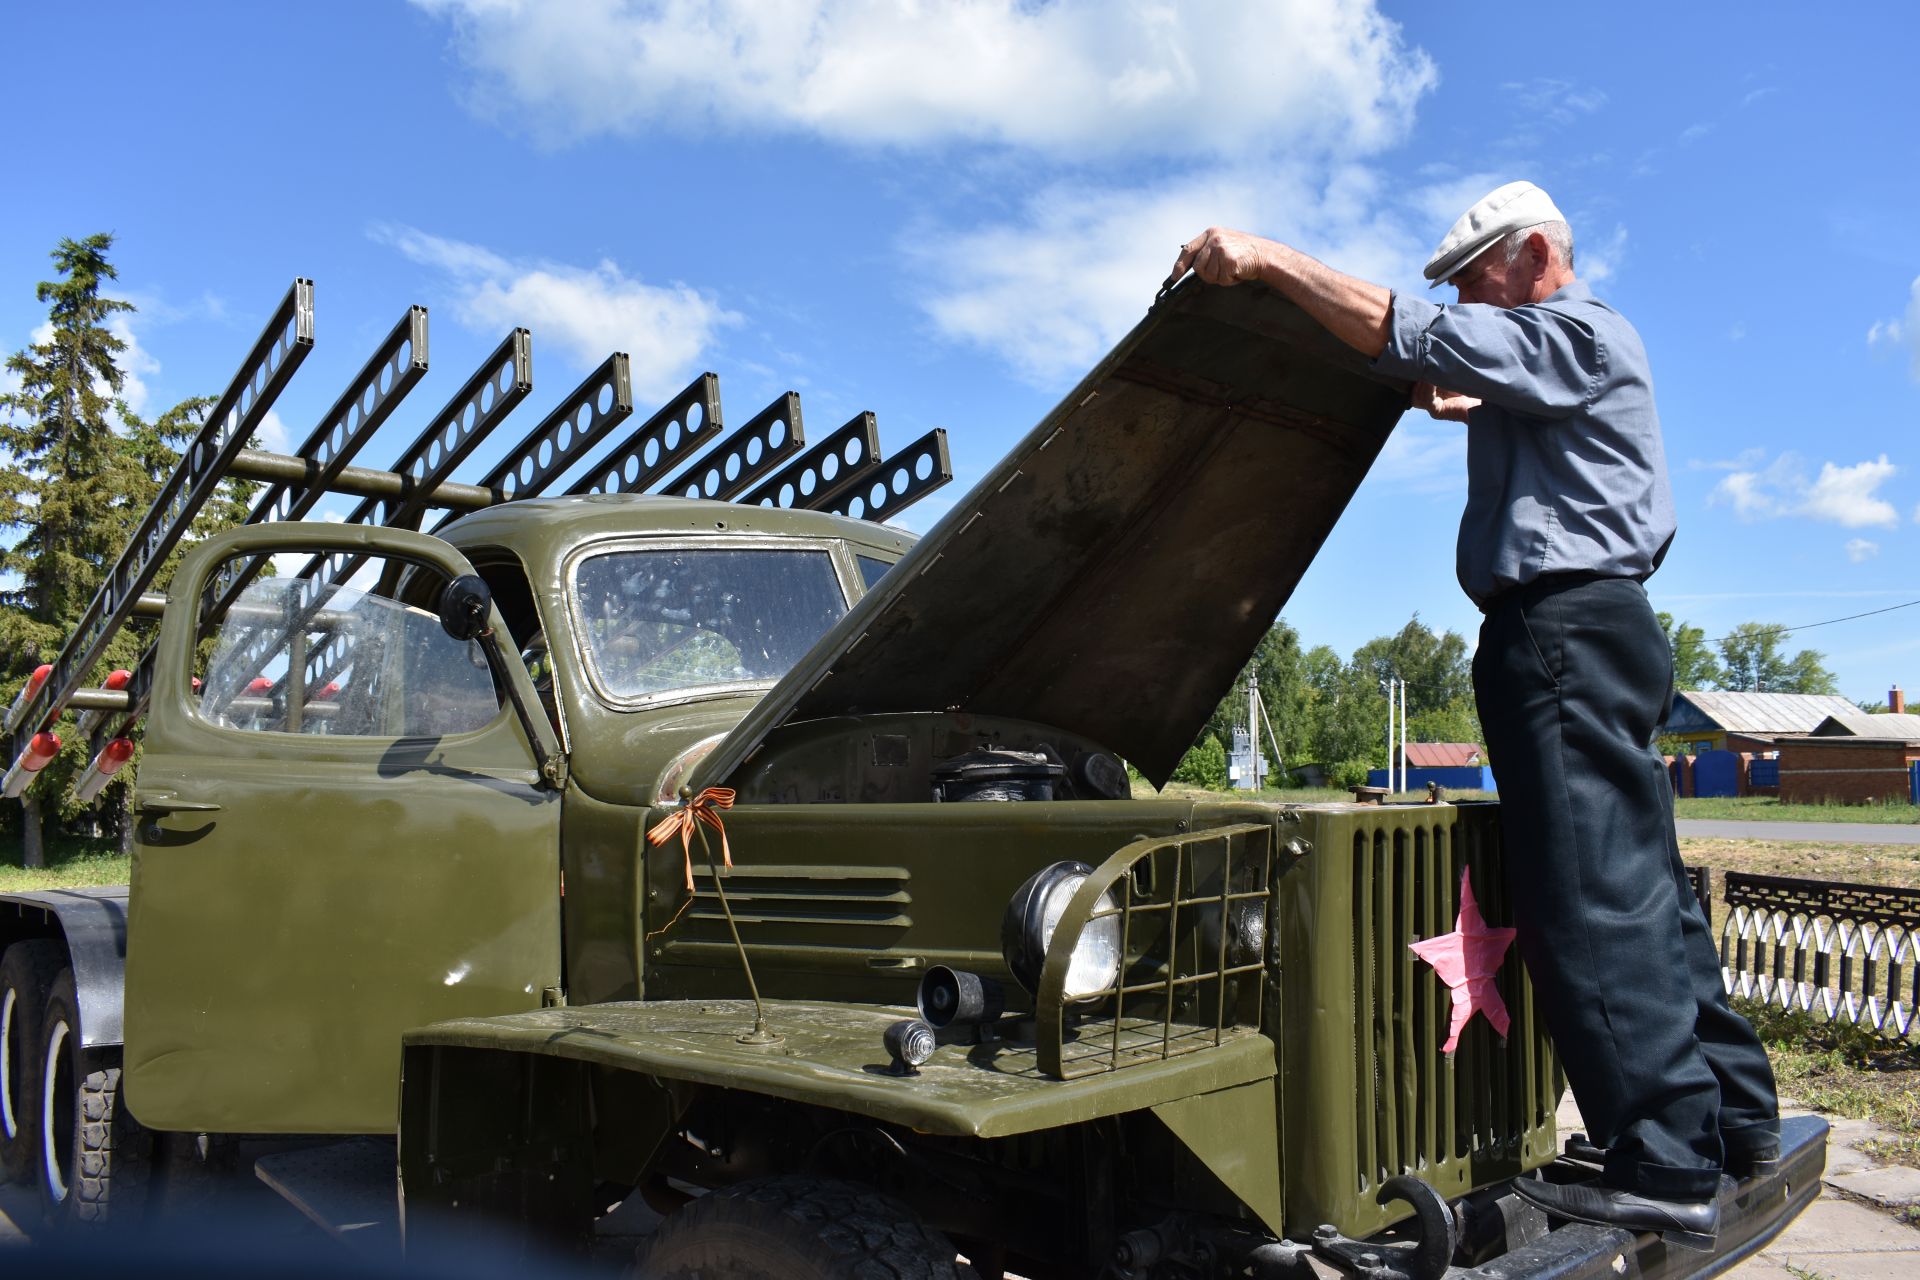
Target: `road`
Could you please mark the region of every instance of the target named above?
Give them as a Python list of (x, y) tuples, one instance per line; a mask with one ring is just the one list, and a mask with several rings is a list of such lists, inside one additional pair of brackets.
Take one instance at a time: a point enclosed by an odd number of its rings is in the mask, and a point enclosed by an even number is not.
[(1809, 842), (1839, 844), (1920, 845), (1920, 824), (1897, 824), (1677, 819), (1677, 834), (1684, 838), (1701, 838)]

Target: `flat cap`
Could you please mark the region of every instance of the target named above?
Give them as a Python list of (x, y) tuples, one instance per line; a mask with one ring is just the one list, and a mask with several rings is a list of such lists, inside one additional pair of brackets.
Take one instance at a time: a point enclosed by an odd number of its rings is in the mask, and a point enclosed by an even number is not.
[(1424, 276), (1431, 282), (1429, 287), (1439, 287), (1509, 233), (1549, 222), (1566, 221), (1545, 191), (1528, 181), (1516, 181), (1499, 187), (1474, 204), (1450, 229), (1424, 268)]

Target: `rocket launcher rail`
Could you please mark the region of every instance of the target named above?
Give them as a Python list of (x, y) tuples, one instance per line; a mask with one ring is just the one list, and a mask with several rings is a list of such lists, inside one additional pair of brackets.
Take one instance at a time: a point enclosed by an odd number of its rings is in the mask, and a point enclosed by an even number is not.
[[(874, 415), (864, 412), (810, 449), (806, 446), (799, 395), (787, 391), (725, 438), (718, 377), (704, 372), (597, 460), (585, 461), (634, 412), (630, 360), (614, 352), (475, 484), (451, 479), (458, 466), (531, 392), (531, 334), (515, 329), (388, 469), (355, 466), (352, 461), (428, 372), (428, 314), (410, 306), (293, 454), (248, 447), (265, 416), (314, 344), (313, 282), (298, 277), (289, 289), (60, 651), (24, 687), (5, 715), (8, 773), (22, 791), (51, 758), (53, 722), (67, 708), (85, 713), (80, 739), (94, 760), (78, 781), (92, 795), (131, 757), (125, 742), (148, 706), (156, 651), (152, 646), (107, 688), (87, 688), (87, 678), (116, 635), (133, 619), (158, 617), (166, 597), (148, 589), (169, 555), (228, 478), (263, 482), (244, 522), (299, 521), (331, 493), (362, 498), (348, 521), (418, 529), (429, 509), (447, 512), (436, 529), (459, 514), (543, 494), (583, 462), (566, 494), (645, 493), (827, 511), (876, 521), (892, 516), (952, 478), (944, 431), (932, 431), (892, 459), (882, 458)], [(208, 628), (236, 606), (265, 563), (257, 558), (237, 561), (207, 592), (198, 625)], [(308, 657), (301, 684), (321, 690), (350, 662), (350, 636), (339, 631)], [(296, 575), (315, 582), (310, 607), (317, 611), (362, 561), (317, 555)]]

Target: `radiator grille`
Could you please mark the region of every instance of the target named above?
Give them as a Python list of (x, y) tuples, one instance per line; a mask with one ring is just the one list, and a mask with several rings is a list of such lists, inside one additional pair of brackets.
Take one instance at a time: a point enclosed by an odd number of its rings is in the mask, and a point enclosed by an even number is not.
[(1368, 1236), (1406, 1212), (1375, 1202), (1381, 1185), (1398, 1174), (1417, 1176), (1450, 1198), (1551, 1161), (1561, 1078), (1519, 957), (1510, 950), (1494, 980), (1513, 1021), (1505, 1044), (1482, 1016), (1469, 1023), (1451, 1060), (1443, 1052), (1452, 1010), (1447, 988), (1407, 944), (1451, 932), (1457, 915), (1461, 872), (1470, 867), (1475, 896), (1489, 924), (1512, 923), (1502, 869), (1497, 806), (1409, 806), (1300, 809), (1301, 831), (1312, 851), (1280, 876), (1276, 897), (1282, 964), (1276, 1033), (1283, 1057), (1287, 1212), (1290, 1231), (1332, 1222), (1348, 1235)]
[(1461, 868), (1470, 866), (1475, 894), (1490, 925), (1511, 922), (1493, 829), (1441, 821), (1364, 827), (1354, 833), (1351, 858), (1356, 1091), (1354, 1115), (1364, 1193), (1399, 1173), (1424, 1173), (1442, 1164), (1488, 1156), (1518, 1158), (1533, 1129), (1551, 1122), (1559, 1091), (1556, 1063), (1538, 1050), (1536, 1016), (1523, 966), (1510, 950), (1495, 981), (1513, 1022), (1504, 1045), (1483, 1017), (1470, 1022), (1450, 1063), (1442, 1052), (1452, 1009), (1445, 985), (1406, 945), (1451, 931), (1458, 911)]

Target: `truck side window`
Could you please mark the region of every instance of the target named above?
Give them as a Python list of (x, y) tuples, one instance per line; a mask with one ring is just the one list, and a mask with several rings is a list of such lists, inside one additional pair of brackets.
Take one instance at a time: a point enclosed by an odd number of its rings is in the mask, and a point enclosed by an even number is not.
[(372, 557), (340, 584), (293, 576), (257, 577), (216, 623), (212, 653), (200, 688), (199, 713), (214, 723), (247, 731), (381, 737), (429, 737), (473, 731), (490, 723), (503, 705), (480, 648), (447, 636), (434, 612), (392, 599), (393, 584), (406, 577), (408, 599), (422, 598), (421, 570)]
[(865, 589), (870, 591), (880, 580), (892, 566), (891, 562), (857, 553), (856, 558)]

